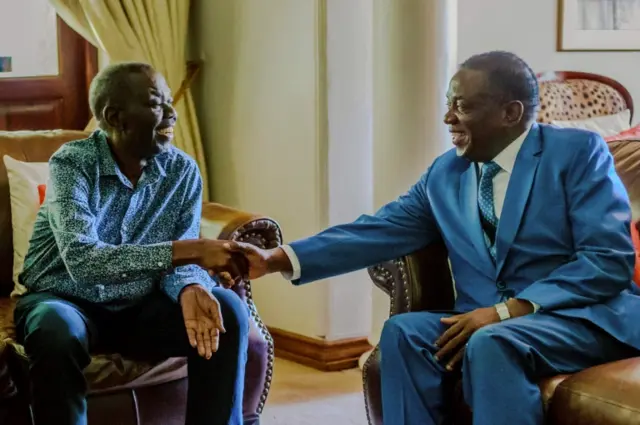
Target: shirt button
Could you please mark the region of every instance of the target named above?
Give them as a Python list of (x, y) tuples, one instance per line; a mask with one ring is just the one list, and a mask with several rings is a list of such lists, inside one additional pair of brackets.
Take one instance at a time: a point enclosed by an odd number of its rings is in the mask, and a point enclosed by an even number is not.
[(123, 278), (126, 278), (127, 276), (126, 272), (125, 274), (124, 272), (122, 275)]
[(158, 262), (158, 264), (157, 262), (158, 266), (162, 267), (163, 266), (163, 262)]

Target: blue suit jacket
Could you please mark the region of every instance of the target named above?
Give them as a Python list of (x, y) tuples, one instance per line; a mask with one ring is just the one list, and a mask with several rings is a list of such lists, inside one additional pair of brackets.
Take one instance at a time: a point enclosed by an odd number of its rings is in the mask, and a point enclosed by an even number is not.
[(627, 193), (615, 171), (613, 159), (604, 140), (594, 133), (534, 124), (519, 152), (511, 175), (497, 232), (497, 258), (494, 265), (484, 242), (477, 205), (477, 174), (474, 165), (451, 150), (438, 158), (421, 178), (407, 193), (383, 207), (373, 216), (364, 215), (352, 223), (332, 227), (314, 236), (290, 244), (300, 261), (301, 275), (296, 285), (353, 271), (409, 254), (433, 242), (443, 240), (448, 249), (457, 291), (456, 310), (466, 311), (499, 303), (504, 294), (537, 303), (543, 311), (589, 320), (621, 341), (640, 349), (640, 297), (632, 279), (635, 255), (630, 235), (631, 210)]

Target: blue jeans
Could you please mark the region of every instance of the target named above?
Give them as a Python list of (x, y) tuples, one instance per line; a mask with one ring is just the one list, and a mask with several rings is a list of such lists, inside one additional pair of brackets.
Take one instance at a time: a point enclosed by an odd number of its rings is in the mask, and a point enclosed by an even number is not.
[(82, 371), (90, 362), (90, 352), (116, 352), (131, 358), (158, 360), (170, 357), (184, 356), (188, 358), (189, 385), (186, 418), (186, 425), (242, 425), (242, 410), (244, 375), (247, 356), (249, 328), (249, 313), (247, 307), (232, 290), (214, 288), (213, 293), (220, 303), (226, 332), (220, 336), (219, 350), (208, 360), (201, 357), (189, 344), (180, 306), (163, 294), (156, 293), (134, 306), (115, 312), (86, 301), (67, 299), (46, 292), (26, 294), (18, 302), (14, 313), (19, 342), (23, 344), (30, 359), (30, 379), (32, 387), (32, 407), (36, 425), (54, 424), (59, 425), (87, 425), (87, 385)]

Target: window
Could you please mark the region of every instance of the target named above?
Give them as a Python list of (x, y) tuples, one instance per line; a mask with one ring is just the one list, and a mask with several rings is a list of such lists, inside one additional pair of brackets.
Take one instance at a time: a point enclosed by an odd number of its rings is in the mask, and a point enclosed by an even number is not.
[(0, 78), (32, 77), (55, 76), (59, 75), (57, 17), (55, 10), (48, 0), (30, 0), (26, 1), (6, 0), (0, 0), (0, 57), (10, 58), (11, 71), (0, 72)]

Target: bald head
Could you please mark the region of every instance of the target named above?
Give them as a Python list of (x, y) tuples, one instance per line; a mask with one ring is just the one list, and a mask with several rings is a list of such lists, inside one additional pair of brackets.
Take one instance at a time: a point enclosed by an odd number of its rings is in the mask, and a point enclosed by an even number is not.
[(96, 119), (100, 127), (106, 130), (107, 124), (103, 115), (106, 106), (123, 105), (134, 90), (132, 86), (133, 82), (132, 76), (139, 74), (150, 76), (156, 73), (154, 69), (150, 64), (138, 62), (123, 62), (109, 65), (102, 69), (95, 77), (90, 85), (89, 94), (89, 103), (92, 114)]

